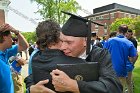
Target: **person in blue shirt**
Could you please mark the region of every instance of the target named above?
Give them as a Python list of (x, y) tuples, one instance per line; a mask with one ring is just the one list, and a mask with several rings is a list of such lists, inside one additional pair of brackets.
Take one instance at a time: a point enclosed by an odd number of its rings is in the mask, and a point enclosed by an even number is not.
[[(12, 78), (11, 73), (10, 67), (8, 61), (11, 56), (15, 56), (17, 53), (18, 52), (22, 51), (28, 48), (28, 44), (24, 37), (23, 36), (19, 31), (15, 29), (11, 26), (9, 24), (5, 24), (1, 26), (0, 27), (0, 93), (14, 93), (14, 89), (13, 82)], [(18, 44), (16, 45), (12, 45), (12, 34), (10, 33), (14, 33), (17, 36), (18, 40)]]
[(119, 25), (118, 31), (118, 35), (115, 37), (108, 39), (109, 40), (105, 43), (104, 48), (108, 49), (111, 55), (113, 67), (116, 72), (116, 73), (120, 80), (124, 88), (125, 88), (126, 83), (126, 79), (128, 72), (127, 74), (127, 69), (126, 65), (129, 64), (126, 62), (130, 62), (128, 63), (133, 62), (131, 63), (135, 62), (137, 54), (136, 48), (134, 47), (133, 43), (126, 38), (125, 35), (128, 29), (127, 25), (121, 25), (120, 27)]
[(29, 60), (28, 69), (28, 75), (32, 74), (32, 59), (35, 53), (36, 53), (40, 50), (36, 48), (37, 49), (33, 49), (35, 50), (31, 53)]

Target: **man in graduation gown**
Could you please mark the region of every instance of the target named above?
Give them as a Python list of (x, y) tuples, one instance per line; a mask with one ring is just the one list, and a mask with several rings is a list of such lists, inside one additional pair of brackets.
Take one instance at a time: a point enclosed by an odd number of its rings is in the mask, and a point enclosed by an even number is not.
[[(62, 28), (62, 32), (60, 36), (60, 38), (63, 42), (62, 41), (61, 49), (64, 53), (65, 55), (75, 57), (79, 57), (84, 59), (89, 62), (99, 62), (99, 80), (97, 81), (86, 82), (84, 81), (74, 81), (74, 80), (69, 78), (66, 74), (61, 71), (57, 70), (53, 70), (51, 74), (53, 79), (52, 81), (55, 88), (58, 91), (64, 92), (68, 90), (73, 92), (74, 93), (122, 93), (122, 87), (112, 67), (112, 65), (111, 58), (109, 53), (106, 49), (102, 49), (96, 46), (90, 47), (91, 33), (91, 21), (87, 20), (77, 16), (70, 13), (65, 12), (66, 14), (71, 15), (71, 16), (63, 26)], [(63, 80), (64, 84), (65, 85), (58, 84), (60, 83), (54, 80), (56, 79)], [(72, 82), (74, 83), (69, 83)], [(90, 37), (90, 41), (89, 39)], [(70, 86), (72, 87), (69, 87)]]
[[(89, 62), (99, 62), (99, 79), (96, 81), (92, 81), (88, 82), (84, 81), (77, 81), (72, 79), (65, 73), (64, 72), (57, 69), (52, 71), (51, 73), (52, 77), (52, 84), (53, 84), (56, 91), (63, 92), (69, 91), (73, 93), (122, 93), (122, 86), (119, 81), (112, 67), (112, 64), (109, 52), (106, 50), (95, 46), (91, 47), (90, 48), (91, 42), (90, 44), (91, 36), (91, 21), (90, 21), (69, 13), (65, 13), (72, 16), (68, 19), (68, 21), (63, 25), (62, 30), (62, 32), (60, 36), (60, 38), (62, 42), (61, 48), (60, 48), (64, 53), (65, 55), (74, 57), (78, 57), (84, 59)], [(41, 87), (43, 91), (42, 93), (48, 93), (47, 90), (47, 88), (43, 87)], [(43, 85), (47, 82), (45, 81), (41, 81), (40, 83), (39, 81), (39, 86)], [(34, 90), (32, 86), (30, 90)], [(37, 88), (34, 84), (34, 89)], [(62, 82), (58, 82), (61, 81), (63, 81)], [(36, 93), (38, 92), (33, 92)], [(54, 92), (49, 92), (52, 93)]]

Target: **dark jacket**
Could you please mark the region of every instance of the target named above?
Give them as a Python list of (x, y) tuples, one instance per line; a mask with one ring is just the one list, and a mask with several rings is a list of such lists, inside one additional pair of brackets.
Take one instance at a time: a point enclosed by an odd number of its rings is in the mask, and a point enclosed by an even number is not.
[(137, 42), (135, 38), (133, 37), (132, 37), (127, 40), (130, 40), (132, 42), (136, 49), (137, 49)]
[(32, 63), (32, 70), (33, 80), (35, 84), (42, 80), (49, 79), (49, 83), (45, 85), (47, 87), (53, 90), (55, 90), (53, 86), (51, 80), (52, 82), (52, 79), (50, 73), (52, 70), (57, 69), (57, 64), (72, 64), (81, 63), (85, 63), (86, 61), (82, 59), (74, 57), (69, 57), (65, 55), (64, 55), (62, 51), (58, 50), (54, 49), (56, 50), (51, 49), (51, 50), (46, 49), (45, 51), (39, 51), (33, 56)]
[[(77, 81), (78, 83), (79, 88), (80, 92), (81, 93), (122, 93), (122, 87), (112, 67), (112, 64), (109, 52), (107, 50), (99, 48), (100, 47), (93, 46), (92, 50), (88, 56), (86, 60), (86, 61), (91, 62), (99, 62), (100, 66), (98, 67), (100, 67), (99, 74), (100, 76), (98, 81), (84, 82), (86, 81)], [(28, 76), (25, 80), (26, 85), (27, 87), (30, 86), (30, 85), (32, 81), (32, 77)], [(65, 56), (63, 56), (65, 60), (65, 57), (66, 57), (65, 63), (69, 61), (66, 59), (70, 57)], [(73, 63), (75, 63), (75, 59), (74, 58)], [(58, 60), (58, 58), (56, 61), (57, 64)], [(72, 62), (71, 60), (70, 64)], [(52, 58), (51, 55), (50, 57)], [(58, 61), (61, 62), (63, 61)], [(62, 60), (61, 58), (60, 60)]]

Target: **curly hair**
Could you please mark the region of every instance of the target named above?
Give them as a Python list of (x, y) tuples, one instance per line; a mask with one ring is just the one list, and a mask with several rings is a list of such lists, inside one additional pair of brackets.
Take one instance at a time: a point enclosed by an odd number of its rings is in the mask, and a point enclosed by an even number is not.
[(40, 22), (36, 29), (36, 34), (37, 38), (38, 38), (36, 43), (37, 43), (39, 49), (44, 49), (49, 46), (54, 44), (58, 43), (60, 39), (59, 38), (61, 29), (59, 25), (60, 24), (58, 24), (55, 22), (51, 20), (48, 20)]

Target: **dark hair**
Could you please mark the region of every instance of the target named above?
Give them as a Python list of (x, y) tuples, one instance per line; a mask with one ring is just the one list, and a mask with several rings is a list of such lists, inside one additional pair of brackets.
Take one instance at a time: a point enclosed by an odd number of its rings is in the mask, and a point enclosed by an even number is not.
[(14, 45), (18, 42), (18, 38), (16, 37), (12, 37), (13, 42), (12, 45)]
[(60, 28), (59, 24), (58, 24), (55, 22), (51, 20), (48, 20), (40, 22), (36, 29), (36, 33), (37, 37), (38, 38), (36, 44), (37, 42), (38, 48), (43, 49), (44, 49), (49, 46), (53, 44), (54, 44), (58, 43), (60, 39), (59, 40), (60, 32), (61, 28)]
[(134, 33), (133, 32), (131, 29), (128, 29), (128, 32)]
[(109, 36), (111, 39), (111, 37), (115, 37), (117, 34), (117, 32), (115, 31), (113, 32), (111, 32)]
[(127, 32), (128, 28), (128, 26), (124, 24), (120, 25), (118, 29), (120, 33), (126, 34), (125, 33)]
[(7, 31), (1, 32), (0, 33), (0, 43), (3, 43), (4, 39), (3, 41), (3, 36), (7, 36), (11, 33), (10, 32), (8, 29)]
[(96, 35), (96, 33), (94, 32), (92, 32), (92, 37), (95, 37)]

